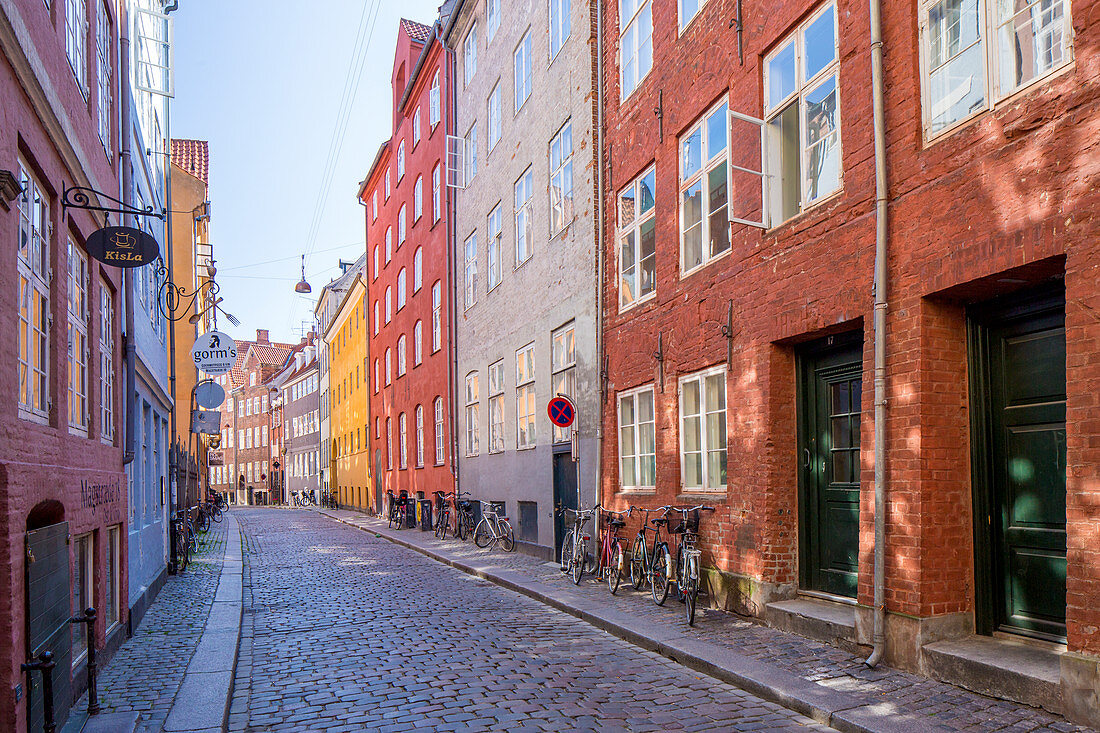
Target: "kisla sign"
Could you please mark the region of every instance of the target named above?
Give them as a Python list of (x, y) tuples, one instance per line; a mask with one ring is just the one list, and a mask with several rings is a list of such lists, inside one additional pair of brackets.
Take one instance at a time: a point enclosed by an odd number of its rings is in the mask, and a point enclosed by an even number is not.
[(222, 332), (211, 331), (198, 337), (191, 351), (193, 360), (197, 368), (210, 375), (216, 376), (228, 373), (235, 362), (237, 355), (236, 345), (232, 338)]
[(109, 265), (125, 268), (139, 267), (153, 262), (160, 255), (159, 246), (154, 238), (141, 230), (130, 227), (112, 226), (92, 232), (85, 244), (85, 249), (92, 258)]

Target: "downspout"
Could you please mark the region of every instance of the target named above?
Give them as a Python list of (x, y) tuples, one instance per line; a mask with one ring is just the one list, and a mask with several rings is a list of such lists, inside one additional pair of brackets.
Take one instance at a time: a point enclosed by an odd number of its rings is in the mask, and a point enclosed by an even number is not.
[(595, 503), (601, 505), (603, 469), (602, 460), (603, 411), (605, 398), (603, 321), (604, 299), (604, 248), (605, 244), (604, 199), (604, 166), (603, 147), (604, 141), (603, 118), (604, 90), (602, 53), (603, 45), (603, 17), (604, 5), (602, 0), (596, 0), (596, 91), (597, 117), (596, 132), (596, 163), (597, 173), (596, 206), (597, 227), (596, 240), (597, 264), (596, 321), (596, 371), (598, 387), (597, 415), (595, 419), (596, 438), (595, 445), (596, 478)]
[(874, 600), (873, 651), (864, 664), (874, 668), (884, 656), (885, 640), (885, 521), (886, 473), (885, 468), (886, 446), (886, 350), (885, 346), (887, 301), (887, 169), (885, 137), (881, 0), (869, 0), (870, 18), (873, 119), (875, 166), (876, 238), (874, 274), (874, 487), (875, 495), (873, 576)]
[[(127, 465), (133, 462), (136, 452), (136, 358), (133, 269), (125, 267), (123, 275), (125, 337), (124, 342), (124, 357), (126, 392), (125, 441), (123, 464)], [(132, 205), (131, 194), (132, 179), (131, 166), (131, 148), (132, 144), (130, 69), (129, 58), (130, 48), (128, 31), (129, 17), (120, 25), (120, 162), (122, 169), (122, 190), (120, 198), (126, 205)], [(133, 225), (133, 215), (125, 215), (124, 224)]]
[[(448, 327), (450, 339), (450, 358), (448, 367), (450, 395), (451, 460), (450, 460), (456, 498), (459, 494), (460, 486), (458, 463), (458, 441), (457, 418), (458, 411), (457, 374), (458, 367), (457, 348), (457, 327), (458, 299), (457, 288), (453, 287), (455, 268), (454, 252), (456, 231), (454, 195), (450, 186), (445, 186), (446, 191), (447, 223), (446, 227), (447, 245), (447, 280), (451, 303), (451, 309)], [(444, 41), (439, 22), (435, 26), (435, 38), (440, 44), (448, 59), (445, 78), (446, 88), (446, 111), (448, 116), (446, 130), (448, 135), (454, 135), (455, 115), (454, 82), (456, 70), (456, 60), (454, 52)], [(461, 7), (455, 7), (451, 12), (456, 14)], [(444, 108), (441, 100), (441, 115)]]

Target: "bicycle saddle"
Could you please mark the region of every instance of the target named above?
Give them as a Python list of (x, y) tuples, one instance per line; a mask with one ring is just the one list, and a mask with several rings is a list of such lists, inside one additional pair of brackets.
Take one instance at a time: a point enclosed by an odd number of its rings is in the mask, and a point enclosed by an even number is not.
[(650, 520), (653, 525), (658, 526), (662, 526), (668, 524), (668, 518), (656, 518)]
[(615, 518), (617, 519), (612, 519), (609, 523), (611, 527), (619, 528), (625, 526), (626, 522), (621, 519)]

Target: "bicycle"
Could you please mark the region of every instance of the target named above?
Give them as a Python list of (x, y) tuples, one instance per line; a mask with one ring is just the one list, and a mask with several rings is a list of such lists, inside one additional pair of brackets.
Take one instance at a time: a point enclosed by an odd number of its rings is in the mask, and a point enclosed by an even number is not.
[(434, 534), (437, 539), (445, 539), (450, 523), (450, 507), (448, 499), (454, 495), (443, 491), (436, 491), (432, 493), (436, 496), (437, 516)]
[(699, 505), (688, 509), (674, 509), (682, 515), (681, 524), (669, 533), (682, 535), (677, 551), (676, 572), (677, 591), (681, 601), (685, 603), (685, 612), (689, 627), (694, 625), (700, 577), (699, 566), (701, 552), (696, 546), (698, 539), (699, 511), (715, 511), (713, 506)]
[[(635, 548), (638, 548), (638, 541), (641, 540), (641, 554), (632, 554), (632, 581), (637, 589), (644, 585), (645, 579), (649, 580), (652, 598), (657, 605), (663, 605), (667, 598), (674, 570), (668, 544), (661, 536), (661, 528), (669, 523), (667, 516), (673, 507), (665, 506), (654, 510), (645, 510), (647, 523), (653, 525), (654, 541), (651, 554), (646, 551), (645, 532), (647, 528), (644, 524), (635, 543)], [(655, 519), (649, 520), (650, 511), (661, 511), (662, 515)], [(639, 576), (644, 572), (644, 576)]]
[(173, 521), (175, 529), (175, 543), (177, 571), (181, 572), (185, 571), (193, 552), (197, 549), (188, 510), (180, 508), (177, 512)]
[(583, 531), (586, 524), (602, 507), (598, 504), (591, 509), (572, 509), (564, 507), (559, 507), (558, 511), (563, 514), (567, 512), (574, 515), (573, 528), (566, 532), (562, 546), (560, 562), (562, 572), (571, 574), (575, 585), (578, 585), (585, 571), (594, 574), (596, 567), (596, 558), (588, 553), (588, 544), (591, 540), (591, 536)]
[(655, 527), (650, 525), (650, 513), (657, 510), (647, 508), (643, 509), (631, 505), (627, 513), (629, 517), (636, 511), (645, 512), (645, 516), (637, 533), (631, 548), (630, 563), (630, 580), (634, 589), (640, 591), (644, 588), (650, 576), (651, 552), (647, 533), (656, 531)]
[(456, 500), (456, 519), (455, 536), (464, 541), (473, 533), (474, 527), (473, 503), (472, 500)]
[(474, 542), (477, 547), (484, 549), (492, 545), (500, 544), (506, 552), (512, 552), (515, 547), (514, 533), (507, 517), (500, 517), (490, 502), (482, 501), (483, 512), (482, 517), (474, 531)]
[(388, 505), (388, 528), (392, 528), (401, 529), (405, 523), (405, 510), (408, 499), (404, 496), (398, 497), (391, 491), (387, 491)]
[(626, 524), (622, 517), (627, 512), (606, 510), (601, 513), (602, 526), (600, 530), (600, 545), (601, 549), (599, 567), (599, 573), (606, 578), (609, 590), (612, 595), (616, 593), (620, 584), (624, 568), (624, 554), (622, 546), (622, 539), (619, 535), (619, 530)]

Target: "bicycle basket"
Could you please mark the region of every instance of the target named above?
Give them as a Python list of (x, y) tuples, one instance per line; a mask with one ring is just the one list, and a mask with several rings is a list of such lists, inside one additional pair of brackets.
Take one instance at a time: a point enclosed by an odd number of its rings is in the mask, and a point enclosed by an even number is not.
[(699, 510), (694, 510), (682, 515), (682, 519), (679, 525), (670, 532), (677, 534), (689, 533), (694, 534), (698, 534), (700, 517), (699, 516)]

